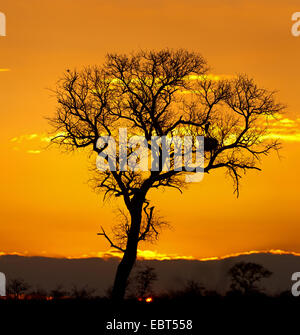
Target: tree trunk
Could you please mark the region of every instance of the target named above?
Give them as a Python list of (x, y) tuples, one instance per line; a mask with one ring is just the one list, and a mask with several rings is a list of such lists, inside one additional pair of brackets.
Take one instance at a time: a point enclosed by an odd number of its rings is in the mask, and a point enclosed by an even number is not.
[(142, 217), (142, 209), (143, 201), (139, 200), (130, 212), (131, 218), (131, 225), (128, 237), (126, 248), (122, 259), (118, 266), (113, 287), (112, 294), (112, 298), (115, 303), (121, 302), (124, 298), (126, 292), (126, 288), (129, 276), (134, 265), (136, 260), (137, 254), (138, 240), (139, 236)]

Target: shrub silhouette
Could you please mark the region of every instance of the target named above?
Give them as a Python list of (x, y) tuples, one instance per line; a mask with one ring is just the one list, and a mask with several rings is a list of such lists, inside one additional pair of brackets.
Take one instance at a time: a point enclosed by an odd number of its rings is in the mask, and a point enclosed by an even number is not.
[(93, 294), (95, 293), (96, 289), (90, 288), (87, 286), (81, 287), (83, 288), (78, 288), (77, 286), (73, 286), (71, 293), (71, 297), (75, 299), (88, 299), (92, 298)]
[(61, 299), (65, 297), (68, 297), (70, 294), (67, 290), (66, 291), (62, 285), (57, 285), (50, 293), (53, 298), (56, 299)]
[(22, 295), (30, 289), (30, 286), (24, 279), (20, 278), (15, 278), (17, 279), (12, 279), (8, 281), (7, 288), (7, 294), (11, 296), (12, 298), (16, 299), (20, 299)]

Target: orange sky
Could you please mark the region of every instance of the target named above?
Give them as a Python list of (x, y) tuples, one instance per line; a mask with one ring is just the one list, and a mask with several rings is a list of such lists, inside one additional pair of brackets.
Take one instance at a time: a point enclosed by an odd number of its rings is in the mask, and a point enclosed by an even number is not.
[(117, 208), (114, 202), (103, 205), (100, 197), (93, 193), (87, 184), (89, 176), (87, 155), (81, 154), (62, 155), (57, 149), (46, 150), (48, 125), (43, 117), (52, 115), (55, 109), (55, 102), (49, 91), (65, 69), (101, 63), (107, 52), (128, 52), (142, 48), (185, 48), (202, 53), (212, 67), (212, 73), (230, 75), (243, 72), (253, 76), (260, 85), (279, 91), (280, 100), (288, 105), (287, 114), (274, 127), (274, 134), (282, 138), (284, 146), (280, 161), (275, 154), (264, 160), (262, 173), (251, 173), (243, 179), (240, 198), (235, 198), (230, 180), (225, 179), (223, 171), (212, 173), (200, 183), (192, 185), (182, 196), (177, 191), (155, 192), (151, 196), (173, 229), (165, 231), (157, 245), (141, 245), (140, 248), (156, 251), (163, 255), (178, 255), (202, 258), (255, 250), (279, 249), (300, 252), (300, 214), (299, 197), (300, 101), (299, 96), (300, 60), (300, 39), (291, 35), (291, 15), (300, 9), (299, 1), (274, 1), (200, 0), (137, 1), (67, 0), (2, 0), (0, 10), (7, 16), (7, 37), (0, 37), (0, 69), (10, 69), (0, 72), (0, 108), (1, 118), (0, 147), (2, 156), (0, 208), (1, 214), (0, 237), (0, 252), (17, 252), (32, 255), (62, 256), (99, 255), (109, 249), (107, 243), (96, 235), (101, 225), (108, 228), (115, 218), (112, 213)]

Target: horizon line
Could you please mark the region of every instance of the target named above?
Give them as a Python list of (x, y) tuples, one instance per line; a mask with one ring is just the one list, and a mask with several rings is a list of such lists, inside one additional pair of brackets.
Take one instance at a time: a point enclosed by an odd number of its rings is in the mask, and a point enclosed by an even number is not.
[[(155, 251), (147, 250), (138, 250), (138, 255), (137, 260), (156, 260), (160, 261), (169, 260), (179, 260), (200, 261), (205, 262), (209, 261), (222, 260), (246, 255), (261, 254), (283, 255), (287, 255), (300, 256), (299, 252), (290, 251), (279, 249), (266, 249), (264, 250), (253, 250), (233, 253), (222, 256), (203, 257), (183, 256), (172, 254), (160, 254)], [(7, 256), (34, 257), (75, 260), (78, 259), (86, 259), (97, 258), (106, 260), (115, 258), (119, 259), (122, 257), (122, 253), (115, 250), (109, 250), (111, 251), (79, 255), (80, 256), (70, 256), (46, 255), (46, 252), (39, 255), (31, 255), (27, 252), (22, 253), (20, 252), (4, 252), (0, 251), (0, 257)]]

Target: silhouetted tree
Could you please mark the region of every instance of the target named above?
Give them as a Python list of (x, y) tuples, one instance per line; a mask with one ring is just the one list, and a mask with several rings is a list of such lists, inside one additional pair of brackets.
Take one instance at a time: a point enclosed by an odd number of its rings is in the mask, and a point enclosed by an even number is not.
[[(240, 75), (230, 80), (214, 80), (205, 74), (208, 70), (207, 63), (201, 55), (183, 50), (163, 50), (159, 51), (143, 51), (129, 55), (109, 54), (103, 66), (89, 67), (80, 72), (67, 70), (62, 79), (58, 82), (56, 92), (58, 107), (56, 114), (50, 121), (54, 128), (55, 135), (52, 141), (69, 150), (76, 150), (80, 148), (89, 148), (103, 158), (110, 169), (96, 172), (96, 187), (104, 191), (105, 196), (122, 197), (128, 216), (117, 230), (116, 240), (102, 229), (100, 235), (104, 236), (111, 246), (123, 253), (123, 257), (118, 267), (113, 287), (112, 295), (115, 301), (123, 300), (127, 281), (136, 259), (139, 242), (158, 238), (161, 220), (151, 204), (148, 194), (151, 189), (172, 187), (181, 191), (186, 186), (185, 177), (189, 180), (195, 180), (189, 174), (196, 172), (195, 167), (191, 172), (184, 161), (180, 167), (173, 162), (178, 155), (175, 144), (170, 147), (170, 167), (165, 171), (166, 159), (163, 155), (163, 142), (156, 142), (158, 152), (150, 171), (141, 171), (137, 169), (122, 170), (125, 161), (139, 163), (142, 158), (135, 153), (133, 144), (122, 153), (109, 151), (109, 145), (98, 141), (100, 136), (113, 136), (118, 146), (120, 142), (118, 131), (119, 127), (129, 129), (129, 142), (133, 135), (143, 135), (145, 140), (144, 144), (151, 154), (151, 136), (182, 137), (189, 134), (195, 144), (197, 136), (204, 135), (205, 157), (204, 172), (208, 173), (218, 168), (224, 168), (233, 179), (235, 191), (238, 195), (241, 175), (250, 169), (259, 170), (258, 163), (260, 157), (269, 153), (271, 149), (278, 149), (279, 145), (277, 141), (268, 141), (266, 134), (268, 118), (273, 117), (283, 109), (283, 105), (275, 101), (274, 93), (258, 87), (253, 80), (244, 75)], [(180, 148), (179, 153), (183, 153), (184, 148)]]
[(201, 283), (194, 280), (187, 280), (182, 288), (176, 290), (172, 290), (168, 292), (167, 296), (172, 300), (173, 299), (177, 299), (190, 301), (197, 300), (204, 295), (205, 291), (204, 287)]
[(13, 298), (18, 299), (22, 296), (21, 295), (28, 291), (30, 288), (30, 286), (24, 279), (20, 278), (15, 278), (17, 279), (12, 279), (8, 281), (7, 288), (7, 293), (13, 297)]
[(185, 285), (182, 291), (180, 291), (179, 296), (180, 296), (186, 299), (196, 299), (203, 295), (205, 290), (203, 286), (203, 285), (196, 281), (192, 280), (188, 280)]
[(243, 262), (239, 262), (234, 265), (228, 272), (228, 273), (231, 278), (231, 290), (240, 292), (244, 294), (249, 294), (260, 291), (257, 285), (262, 279), (270, 277), (272, 273), (261, 265), (259, 264), (248, 262), (250, 263)]
[(183, 291), (185, 295), (196, 296), (202, 296), (204, 292), (204, 287), (199, 282), (192, 280), (188, 280), (185, 287)]
[(153, 286), (154, 282), (158, 279), (154, 268), (149, 266), (146, 266), (138, 270), (134, 277), (133, 282), (135, 284), (135, 288), (137, 297), (142, 298), (144, 298), (152, 294), (153, 294)]

